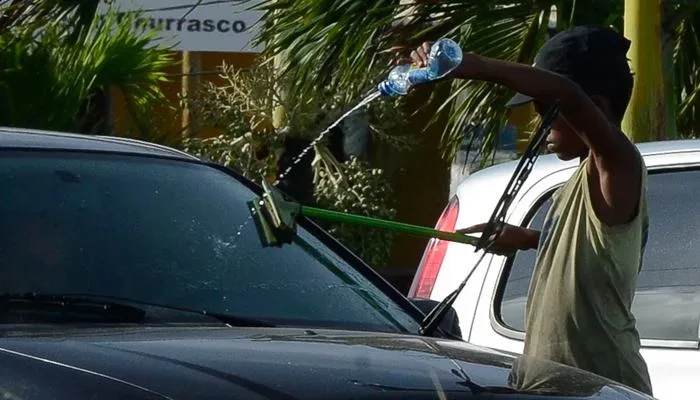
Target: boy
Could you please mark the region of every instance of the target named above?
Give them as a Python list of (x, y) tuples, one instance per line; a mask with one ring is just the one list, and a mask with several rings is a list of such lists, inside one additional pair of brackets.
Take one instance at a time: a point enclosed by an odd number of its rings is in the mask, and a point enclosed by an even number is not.
[[(621, 131), (621, 121), (630, 100), (633, 82), (626, 56), (630, 42), (612, 30), (591, 26), (580, 26), (553, 36), (538, 52), (533, 66), (492, 59), (465, 52), (462, 64), (452, 74), (453, 78), (485, 80), (504, 85), (519, 93), (508, 104), (512, 106), (533, 101), (539, 114), (545, 113), (549, 105), (559, 100), (561, 110), (547, 138), (547, 149), (563, 160), (580, 159), (580, 165), (574, 174), (553, 196), (553, 202), (541, 232), (510, 225), (505, 227), (497, 242), (498, 247), (512, 250), (539, 249), (526, 307), (525, 356), (554, 361), (580, 368), (622, 383), (648, 394), (652, 393), (647, 367), (639, 352), (640, 341), (631, 307), (647, 235), (646, 170), (642, 159), (636, 148)], [(426, 66), (430, 43), (425, 43), (410, 54), (414, 64)], [(460, 231), (464, 233), (482, 232), (482, 224)]]

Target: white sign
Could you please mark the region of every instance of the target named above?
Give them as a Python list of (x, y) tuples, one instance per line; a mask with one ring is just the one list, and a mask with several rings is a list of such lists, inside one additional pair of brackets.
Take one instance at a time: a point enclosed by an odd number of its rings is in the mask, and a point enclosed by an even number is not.
[(258, 0), (115, 0), (101, 0), (97, 14), (105, 14), (110, 7), (121, 13), (138, 11), (142, 12), (135, 21), (135, 31), (143, 31), (144, 27), (148, 29), (155, 29), (159, 31), (159, 43), (172, 46), (174, 50), (231, 52), (260, 52), (263, 48), (252, 46), (259, 30), (256, 24), (262, 16), (262, 11), (249, 10)]

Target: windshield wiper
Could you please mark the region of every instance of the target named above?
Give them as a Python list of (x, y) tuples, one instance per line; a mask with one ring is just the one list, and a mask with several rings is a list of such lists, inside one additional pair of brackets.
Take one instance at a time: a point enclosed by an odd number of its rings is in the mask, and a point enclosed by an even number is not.
[(146, 312), (142, 308), (112, 302), (102, 301), (82, 297), (35, 293), (2, 293), (0, 297), (0, 319), (12, 319), (16, 316), (20, 321), (29, 320), (41, 320), (52, 319), (61, 321), (72, 320), (84, 321), (88, 319), (96, 319), (100, 321), (115, 322), (143, 322)]
[(166, 309), (210, 317), (230, 326), (247, 327), (274, 327), (275, 325), (264, 321), (222, 313), (218, 313), (148, 302), (115, 296), (72, 293), (33, 293), (15, 294), (0, 294), (0, 319), (3, 312), (23, 311), (27, 309), (34, 311), (45, 312), (54, 310), (74, 313), (92, 314), (100, 317), (104, 320), (119, 322), (145, 322), (146, 311), (142, 308), (134, 305)]
[(546, 142), (546, 137), (550, 130), (553, 123), (559, 114), (560, 106), (558, 102), (551, 106), (541, 120), (538, 129), (531, 139), (512, 175), (508, 184), (498, 201), (489, 221), (483, 231), (480, 240), (475, 247), (475, 251), (483, 250), (482, 254), (467, 276), (454, 291), (446, 297), (421, 321), (420, 334), (424, 336), (432, 335), (459, 295), (472, 275), (488, 252), (495, 243), (503, 228), (508, 210), (510, 206), (532, 170), (535, 162), (543, 146)]

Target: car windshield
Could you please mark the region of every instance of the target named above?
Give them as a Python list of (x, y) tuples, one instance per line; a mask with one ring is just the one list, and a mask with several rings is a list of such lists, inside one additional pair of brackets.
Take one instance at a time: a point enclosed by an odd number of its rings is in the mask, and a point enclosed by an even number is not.
[(0, 256), (3, 278), (0, 282), (0, 293), (74, 293), (124, 298), (145, 302), (263, 320), (271, 324), (394, 332), (418, 332), (418, 322), (363, 275), (301, 226), (295, 243), (279, 248), (263, 248), (246, 204), (256, 195), (231, 175), (212, 167), (198, 163), (149, 157), (87, 153), (29, 151), (3, 151), (0, 163)]

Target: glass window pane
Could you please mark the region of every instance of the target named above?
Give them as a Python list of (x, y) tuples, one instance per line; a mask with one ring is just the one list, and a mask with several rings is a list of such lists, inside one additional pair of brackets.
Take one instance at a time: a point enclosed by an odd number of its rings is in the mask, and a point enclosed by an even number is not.
[[(500, 310), (501, 319), (506, 326), (519, 331), (524, 331), (524, 313), (527, 296), (536, 256), (536, 250), (530, 250), (528, 251), (520, 251), (508, 262), (512, 261), (511, 267), (504, 288)], [(527, 225), (530, 229), (540, 230), (544, 222), (545, 216), (551, 205), (551, 199), (548, 199), (543, 202)]]
[(246, 202), (256, 197), (252, 191), (224, 172), (200, 164), (140, 157), (93, 155), (23, 154), (9, 153), (0, 158), (0, 254), (2, 277), (0, 292), (84, 293), (123, 297), (143, 301), (293, 324), (391, 331), (417, 331), (418, 323), (361, 274), (300, 226), (296, 243), (279, 248), (262, 248)]
[[(646, 339), (697, 340), (700, 322), (700, 213), (696, 209), (696, 199), (700, 189), (700, 170), (664, 172), (650, 175), (648, 183), (650, 230), (642, 270), (638, 278), (637, 291), (633, 305), (633, 311), (641, 337)], [(501, 304), (497, 305), (503, 324), (521, 332), (524, 328), (524, 310), (536, 252), (532, 251), (518, 252), (512, 260), (512, 266), (505, 285)], [(540, 229), (551, 201), (546, 201), (536, 212), (528, 227)]]
[(641, 337), (652, 339), (697, 340), (700, 320), (700, 213), (697, 209), (697, 199), (700, 192), (700, 171), (677, 171), (650, 176), (648, 187), (650, 230), (642, 270), (638, 279), (638, 287), (633, 307)]

